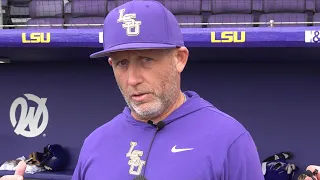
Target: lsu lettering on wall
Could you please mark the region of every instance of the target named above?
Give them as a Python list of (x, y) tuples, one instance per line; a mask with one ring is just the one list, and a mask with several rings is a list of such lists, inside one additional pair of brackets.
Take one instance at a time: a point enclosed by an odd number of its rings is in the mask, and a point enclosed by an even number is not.
[(26, 34), (28, 33), (22, 33), (21, 37), (22, 39), (22, 43), (50, 43), (51, 41), (51, 34), (49, 33), (37, 32), (33, 32), (35, 33)]
[[(246, 33), (243, 31), (239, 32), (235, 31), (224, 31), (220, 33), (213, 32), (211, 32), (211, 43), (244, 43), (246, 40)], [(220, 37), (219, 35), (220, 34)]]

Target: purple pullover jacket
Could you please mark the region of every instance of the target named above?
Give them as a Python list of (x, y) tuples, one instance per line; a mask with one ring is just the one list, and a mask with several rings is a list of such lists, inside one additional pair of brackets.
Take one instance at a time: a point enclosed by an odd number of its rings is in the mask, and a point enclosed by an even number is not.
[(165, 126), (160, 130), (150, 124), (135, 120), (130, 114), (130, 110), (126, 107), (123, 112), (110, 121), (98, 128), (85, 139), (72, 180), (132, 180), (138, 176), (143, 175), (149, 180), (264, 180), (261, 168), (261, 164), (256, 147), (252, 138), (248, 131), (237, 121), (228, 115), (220, 111), (211, 104), (192, 91), (185, 92), (187, 97), (187, 101), (170, 115), (162, 121)]

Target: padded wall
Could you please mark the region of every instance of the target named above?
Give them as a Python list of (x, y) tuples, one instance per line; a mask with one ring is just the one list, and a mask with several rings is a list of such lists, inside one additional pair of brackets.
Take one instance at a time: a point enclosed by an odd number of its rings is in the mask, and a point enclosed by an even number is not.
[[(1, 85), (0, 102), (0, 116), (1, 128), (0, 135), (1, 149), (0, 162), (9, 158), (13, 159), (23, 155), (26, 156), (31, 152), (36, 151), (42, 151), (44, 146), (49, 143), (51, 144), (58, 143), (67, 148), (72, 154), (70, 168), (74, 167), (77, 159), (77, 155), (84, 139), (92, 130), (111, 119), (116, 114), (122, 110), (124, 103), (114, 81), (109, 67), (105, 64), (91, 62), (87, 63), (78, 62), (73, 64), (41, 63), (14, 64), (7, 66), (0, 66), (1, 75), (0, 78)], [(10, 107), (14, 100), (20, 97), (28, 99), (23, 95), (27, 93), (33, 94), (41, 98), (47, 98), (46, 102), (49, 118), (46, 130), (38, 136), (33, 138), (26, 138), (15, 134), (9, 118)], [(16, 110), (16, 119), (20, 122), (21, 105)], [(35, 103), (27, 100), (29, 107), (33, 106), (37, 107)], [(41, 124), (43, 119), (41, 117), (39, 124)]]
[[(48, 143), (59, 143), (68, 148), (72, 154), (70, 168), (74, 168), (83, 139), (93, 130), (109, 120), (123, 110), (124, 102), (116, 84), (110, 66), (103, 61), (87, 59), (87, 55), (79, 54), (79, 50), (75, 50), (68, 56), (55, 54), (39, 56), (37, 58), (57, 58), (55, 62), (18, 62), (6, 65), (0, 65), (0, 120), (1, 124), (0, 139), (1, 147), (0, 162), (27, 154), (32, 151), (39, 150)], [(319, 164), (320, 157), (316, 156), (320, 149), (316, 141), (319, 133), (320, 121), (318, 120), (320, 103), (320, 62), (304, 62), (309, 59), (316, 59), (316, 55), (312, 58), (295, 55), (291, 58), (301, 62), (289, 62), (290, 56), (282, 62), (261, 62), (257, 62), (260, 57), (265, 60), (259, 51), (253, 50), (250, 57), (256, 57), (256, 62), (217, 62), (213, 60), (223, 60), (224, 54), (204, 54), (197, 50), (192, 50), (191, 59), (183, 75), (183, 82), (182, 86), (184, 90), (195, 90), (203, 97), (210, 101), (218, 108), (233, 116), (245, 125), (252, 134), (256, 142), (258, 150), (262, 160), (268, 156), (281, 151), (292, 151), (295, 155), (293, 162), (304, 169), (308, 164)], [(15, 135), (10, 123), (9, 112), (12, 102), (19, 97), (23, 97), (23, 93), (32, 93), (40, 97), (48, 98), (46, 103), (49, 114), (49, 123), (45, 131), (46, 137), (41, 135), (35, 138), (25, 138)], [(16, 60), (32, 59), (33, 54), (15, 54)], [(214, 61), (210, 63), (194, 62), (200, 56)], [(247, 56), (234, 55), (234, 61), (247, 60)], [(58, 62), (64, 59), (71, 62)], [(269, 58), (275, 56), (269, 53)]]

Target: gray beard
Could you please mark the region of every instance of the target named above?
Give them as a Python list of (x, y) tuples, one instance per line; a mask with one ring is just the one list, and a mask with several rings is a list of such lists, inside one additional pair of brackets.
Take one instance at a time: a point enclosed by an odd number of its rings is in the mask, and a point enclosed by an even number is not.
[(158, 96), (155, 96), (156, 99), (153, 101), (149, 108), (141, 108), (140, 109), (139, 104), (132, 103), (123, 92), (119, 86), (118, 86), (124, 98), (127, 105), (131, 111), (135, 112), (140, 119), (146, 120), (150, 120), (155, 118), (161, 115), (162, 114), (174, 103), (172, 99), (176, 99), (171, 97), (177, 97), (177, 96), (174, 90), (174, 86), (171, 86), (170, 90), (165, 92), (169, 92), (170, 94)]

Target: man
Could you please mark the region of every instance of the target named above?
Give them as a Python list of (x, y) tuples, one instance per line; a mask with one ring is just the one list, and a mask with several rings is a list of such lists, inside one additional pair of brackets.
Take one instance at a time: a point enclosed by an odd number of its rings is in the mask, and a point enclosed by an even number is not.
[(248, 131), (238, 122), (228, 115), (220, 111), (193, 91), (181, 92), (180, 87), (181, 74), (186, 65), (189, 53), (184, 44), (183, 37), (178, 22), (172, 13), (161, 4), (155, 1), (131, 1), (116, 8), (107, 15), (104, 24), (104, 50), (91, 55), (92, 58), (109, 57), (109, 62), (112, 67), (117, 84), (128, 106), (122, 112), (109, 122), (98, 128), (85, 139), (72, 180), (95, 180), (99, 179), (122, 180), (144, 179), (153, 180), (174, 180), (178, 179), (189, 180), (264, 180), (257, 150), (253, 140)]
[(176, 179), (191, 180), (264, 180), (258, 154), (253, 139), (243, 126), (231, 117), (217, 109), (194, 92), (188, 91), (183, 93), (180, 89), (180, 76), (187, 62), (189, 51), (184, 45), (183, 37), (178, 22), (172, 13), (157, 1), (131, 1), (118, 7), (108, 14), (104, 23), (104, 50), (93, 54), (92, 58), (109, 56), (109, 62), (112, 67), (116, 81), (128, 106), (122, 112), (109, 122), (94, 131), (85, 141), (82, 148), (77, 166), (72, 179), (77, 180), (114, 179), (128, 180), (137, 179), (161, 180), (165, 179), (170, 180)]

